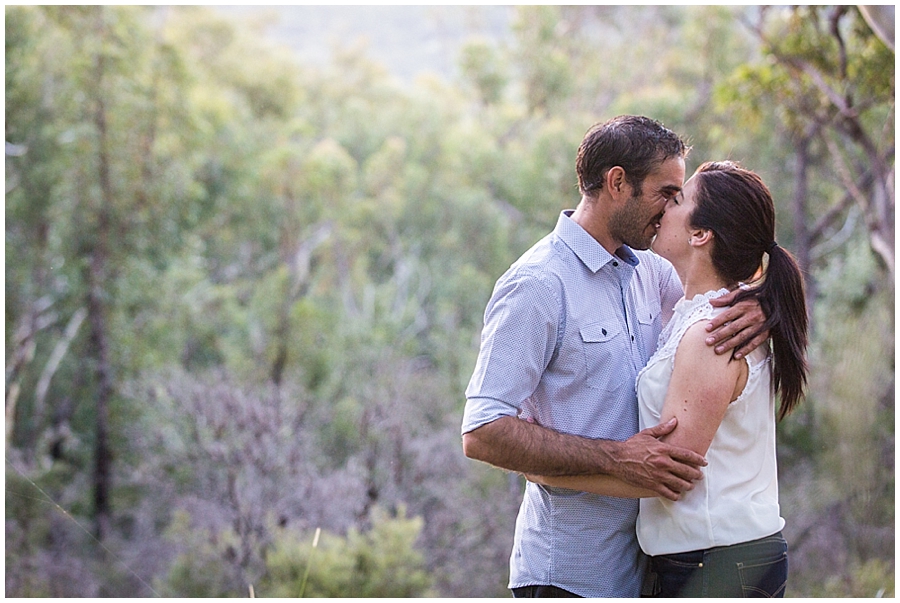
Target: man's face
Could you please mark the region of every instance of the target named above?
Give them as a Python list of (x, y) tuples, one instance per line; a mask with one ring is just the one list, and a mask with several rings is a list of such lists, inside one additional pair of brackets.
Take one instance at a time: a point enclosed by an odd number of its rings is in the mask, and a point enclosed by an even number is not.
[(656, 234), (668, 200), (681, 190), (685, 174), (685, 165), (683, 157), (670, 157), (648, 174), (643, 183), (640, 195), (632, 194), (622, 207), (616, 210), (610, 217), (609, 230), (613, 237), (634, 249), (648, 249)]

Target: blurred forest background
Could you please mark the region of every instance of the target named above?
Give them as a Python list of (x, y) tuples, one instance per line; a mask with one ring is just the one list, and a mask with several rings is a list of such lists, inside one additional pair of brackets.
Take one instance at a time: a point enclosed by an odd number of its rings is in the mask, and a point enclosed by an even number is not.
[[(758, 7), (538, 6), (431, 11), (409, 6), (366, 13), (369, 24), (432, 42), (391, 56), (420, 60), (393, 72), (382, 50), (339, 30), (318, 57), (305, 56), (288, 42), (317, 31), (328, 15), (298, 6), (278, 23), (278, 14), (192, 7), (7, 6), (5, 10), (6, 102), (5, 243), (6, 357), (5, 592), (6, 596), (507, 596), (508, 558), (523, 479), (463, 458), (459, 432), (466, 384), (474, 365), (484, 307), (498, 276), (578, 200), (573, 158), (583, 134), (593, 123), (625, 112), (650, 115), (690, 139), (689, 174), (703, 160), (733, 158), (763, 175), (779, 205), (778, 241), (796, 255), (806, 272), (812, 313), (811, 382), (807, 403), (779, 427), (781, 492), (792, 571), (787, 596), (894, 596), (894, 88), (893, 5), (886, 38), (857, 6)], [(429, 56), (443, 62), (428, 73)]]

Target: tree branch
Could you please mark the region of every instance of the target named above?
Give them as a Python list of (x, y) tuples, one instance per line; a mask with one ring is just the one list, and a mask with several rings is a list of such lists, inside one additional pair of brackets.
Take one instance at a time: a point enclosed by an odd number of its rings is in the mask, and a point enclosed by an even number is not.
[(80, 327), (87, 315), (87, 310), (83, 306), (74, 313), (66, 327), (63, 337), (57, 343), (47, 362), (36, 387), (34, 409), (35, 425), (40, 428), (44, 413), (44, 404), (51, 380), (65, 355), (71, 343), (77, 334)]

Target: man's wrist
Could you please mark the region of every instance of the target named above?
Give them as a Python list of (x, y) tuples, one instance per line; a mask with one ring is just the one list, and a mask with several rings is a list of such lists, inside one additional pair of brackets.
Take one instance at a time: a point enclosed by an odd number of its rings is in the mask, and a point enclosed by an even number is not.
[(613, 440), (600, 439), (594, 440), (597, 451), (594, 464), (595, 468), (594, 472), (604, 474), (617, 476), (617, 471), (620, 467), (620, 461), (622, 454), (624, 443), (619, 441)]

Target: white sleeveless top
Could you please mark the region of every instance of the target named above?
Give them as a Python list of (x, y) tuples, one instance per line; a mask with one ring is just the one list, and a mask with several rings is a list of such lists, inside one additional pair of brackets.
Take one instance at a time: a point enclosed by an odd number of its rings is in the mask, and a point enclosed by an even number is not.
[[(771, 369), (766, 346), (761, 346), (746, 358), (749, 368), (748, 380), (740, 396), (730, 404), (706, 454), (708, 465), (702, 469), (704, 476), (680, 501), (675, 502), (660, 498), (641, 498), (637, 527), (638, 541), (646, 554), (655, 555), (694, 551), (744, 542), (772, 535), (782, 529), (784, 522), (780, 515), (775, 448), (775, 397), (771, 385)], [(673, 317), (660, 336), (658, 349), (636, 379), (641, 429), (657, 425), (673, 370), (675, 352), (686, 330), (696, 322), (710, 319), (725, 309), (711, 306), (708, 300), (728, 293), (723, 289), (696, 296), (691, 300), (683, 299), (676, 304)]]

